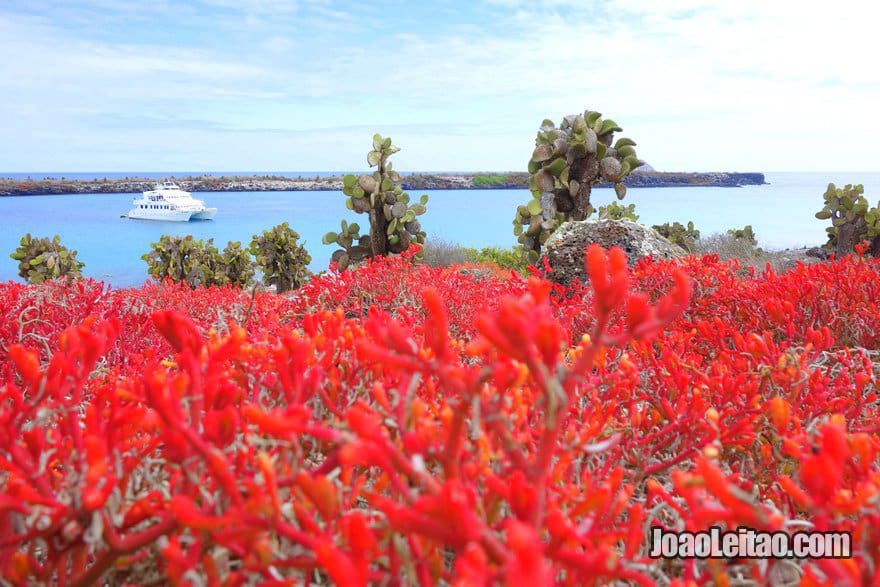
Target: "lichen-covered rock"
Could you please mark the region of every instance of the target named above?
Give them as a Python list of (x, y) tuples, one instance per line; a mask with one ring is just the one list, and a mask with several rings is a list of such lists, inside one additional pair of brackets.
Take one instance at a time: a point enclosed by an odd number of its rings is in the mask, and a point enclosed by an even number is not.
[(823, 260), (827, 259), (829, 255), (829, 251), (821, 247), (812, 247), (805, 250), (805, 256), (818, 259)]
[(553, 270), (548, 277), (554, 281), (561, 283), (567, 283), (575, 278), (585, 282), (584, 255), (587, 247), (592, 243), (596, 243), (607, 249), (613, 246), (618, 246), (626, 252), (630, 265), (635, 264), (639, 259), (650, 256), (656, 259), (669, 259), (683, 256), (687, 253), (661, 236), (653, 229), (637, 223), (625, 220), (609, 220), (570, 221), (563, 224), (545, 243), (543, 255), (548, 261)]

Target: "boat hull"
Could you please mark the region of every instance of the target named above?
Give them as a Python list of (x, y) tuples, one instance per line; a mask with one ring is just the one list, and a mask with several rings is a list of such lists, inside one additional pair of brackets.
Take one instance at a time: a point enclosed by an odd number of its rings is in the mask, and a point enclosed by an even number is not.
[(125, 216), (130, 219), (143, 220), (186, 222), (191, 219), (193, 213), (188, 211), (166, 211), (142, 210), (137, 208), (132, 210)]
[(192, 213), (190, 220), (212, 220), (215, 216), (217, 212), (217, 208), (206, 208), (205, 210), (198, 212)]

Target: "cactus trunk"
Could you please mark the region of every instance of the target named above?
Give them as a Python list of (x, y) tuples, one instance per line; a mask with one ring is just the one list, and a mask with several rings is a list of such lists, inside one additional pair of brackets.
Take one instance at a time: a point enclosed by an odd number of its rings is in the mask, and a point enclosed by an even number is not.
[(864, 219), (860, 217), (856, 217), (853, 221), (845, 223), (837, 229), (837, 241), (835, 249), (836, 255), (840, 257), (850, 253), (854, 250), (854, 246), (862, 241), (867, 229)]
[(376, 206), (371, 207), (369, 214), (371, 230), (370, 233), (370, 243), (373, 257), (387, 255), (387, 247), (388, 243), (386, 233), (388, 222), (387, 222), (381, 209), (382, 204), (377, 202)]
[[(370, 221), (370, 240), (373, 257), (387, 255), (388, 251), (388, 247), (387, 228), (389, 223), (386, 219), (383, 210), (385, 203), (384, 198), (376, 197), (374, 202), (370, 209), (369, 215)], [(379, 161), (378, 170), (380, 177), (385, 177), (386, 173), (384, 157)]]
[(574, 208), (571, 214), (571, 219), (578, 221), (586, 220), (592, 211), (590, 206), (591, 186), (590, 182), (585, 181), (580, 184), (580, 187), (577, 193), (573, 195), (574, 199)]

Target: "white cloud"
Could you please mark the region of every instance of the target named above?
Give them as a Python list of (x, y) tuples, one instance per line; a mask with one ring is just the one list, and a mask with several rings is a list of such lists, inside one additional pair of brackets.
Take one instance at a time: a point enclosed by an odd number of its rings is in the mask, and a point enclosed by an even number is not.
[[(833, 7), (788, 1), (630, 0), (603, 2), (494, 0), (462, 24), (421, 22), (419, 28), (401, 28), (392, 15), (369, 7), (358, 13), (330, 2), (200, 0), (203, 8), (220, 9), (198, 39), (117, 40), (89, 37), (45, 19), (0, 13), (0, 52), (23, 57), (0, 61), (0, 107), (20, 118), (0, 133), (6, 146), (13, 131), (57, 138), (54, 159), (64, 160), (62, 133), (79, 131), (96, 116), (145, 124), (127, 131), (132, 145), (151, 143), (168, 124), (191, 122), (190, 134), (174, 137), (215, 157), (215, 167), (236, 167), (235, 135), (222, 133), (257, 128), (247, 140), (254, 156), (273, 161), (279, 147), (309, 149), (307, 139), (269, 137), (270, 131), (308, 131), (325, 137), (327, 128), (348, 128), (355, 146), (327, 148), (309, 165), (334, 169), (360, 163), (362, 149), (352, 126), (427, 125), (395, 137), (416, 169), (523, 168), (538, 121), (591, 107), (613, 116), (640, 145), (640, 154), (660, 169), (874, 169), (873, 141), (880, 133), (880, 72), (873, 62), (872, 8), (852, 0), (837, 1)], [(129, 12), (149, 21), (166, 3), (150, 10), (128, 0), (99, 0), (107, 19)], [(31, 151), (0, 146), (0, 169), (40, 159), (36, 143)], [(440, 125), (467, 129), (467, 139), (437, 130)], [(294, 150), (284, 157), (295, 168), (306, 155)], [(205, 16), (196, 12), (183, 20), (196, 27)], [(194, 154), (180, 151), (181, 169)], [(107, 141), (124, 140), (107, 128)], [(224, 156), (216, 147), (225, 144), (231, 151)]]

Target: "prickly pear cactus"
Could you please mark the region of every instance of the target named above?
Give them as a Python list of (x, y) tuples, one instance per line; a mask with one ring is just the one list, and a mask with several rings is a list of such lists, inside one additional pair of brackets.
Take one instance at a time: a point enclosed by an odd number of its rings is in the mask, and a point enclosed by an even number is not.
[(635, 204), (630, 204), (626, 206), (622, 206), (616, 202), (611, 202), (609, 205), (600, 207), (598, 211), (599, 213), (599, 219), (603, 220), (607, 219), (612, 220), (629, 220), (633, 222), (637, 222), (640, 216), (635, 213)]
[(378, 168), (374, 173), (357, 176), (349, 174), (343, 177), (343, 193), (347, 196), (346, 205), (349, 209), (369, 215), (369, 234), (361, 235), (359, 224), (342, 221), (340, 232), (328, 232), (323, 238), (323, 244), (336, 244), (341, 248), (333, 253), (332, 260), (336, 261), (340, 270), (345, 270), (351, 263), (374, 257), (403, 252), (413, 243), (424, 243), (426, 235), (417, 217), (425, 213), (428, 196), (423, 194), (418, 203), (410, 203), (410, 197), (398, 184), (401, 180), (400, 174), (394, 170), (388, 158), (401, 149), (391, 143), (391, 138), (376, 134), (373, 138), (373, 149), (368, 153), (367, 160), (369, 166)]
[(758, 240), (755, 236), (755, 232), (752, 228), (752, 224), (747, 224), (742, 228), (732, 228), (726, 232), (736, 240), (745, 242), (754, 247), (758, 245)]
[(731, 229), (726, 232), (735, 239), (744, 241), (753, 246), (757, 245), (756, 236), (751, 225), (747, 225), (742, 229)]
[(182, 237), (167, 235), (162, 235), (159, 241), (151, 244), (151, 251), (141, 257), (148, 264), (148, 273), (157, 280), (169, 279), (173, 281), (186, 283), (193, 288), (201, 286), (205, 287), (216, 284), (216, 276), (219, 252), (213, 244), (213, 238), (205, 241), (195, 239), (190, 235)]
[(286, 221), (284, 223), (253, 237), (249, 250), (255, 257), (257, 266), (261, 268), (265, 282), (270, 285), (275, 285), (276, 291), (280, 293), (302, 286), (310, 275), (308, 265), (311, 261), (311, 257), (303, 245), (298, 244), (299, 234), (291, 229)]
[(19, 275), (29, 283), (41, 283), (48, 280), (66, 277), (73, 278), (82, 278), (81, 272), (84, 264), (76, 259), (77, 251), (68, 249), (60, 243), (60, 237), (55, 234), (51, 240), (47, 237), (39, 238), (33, 238), (29, 233), (21, 238), (19, 247), (9, 256), (13, 259), (19, 261)]
[(695, 248), (696, 242), (700, 237), (700, 231), (695, 229), (693, 222), (689, 221), (686, 227), (677, 221), (670, 225), (668, 222), (661, 225), (655, 225), (651, 227), (672, 243), (677, 245), (690, 253), (694, 252)]
[(240, 241), (230, 241), (219, 256), (215, 276), (215, 285), (235, 285), (246, 287), (252, 284), (255, 272), (254, 265), (249, 249), (242, 248)]
[(619, 199), (623, 198), (626, 192), (625, 179), (630, 172), (644, 164), (636, 155), (635, 142), (627, 138), (614, 139), (614, 133), (623, 130), (612, 120), (602, 118), (601, 113), (588, 110), (581, 114), (565, 116), (558, 128), (550, 119), (544, 120), (537, 134), (535, 147), (528, 168), (533, 199), (526, 204), (518, 207), (514, 221), (514, 232), (533, 260), (537, 258), (540, 248), (561, 223), (568, 220), (586, 220), (594, 211), (590, 198), (593, 185), (605, 181), (611, 182)]
[(844, 255), (853, 251), (855, 245), (866, 240), (870, 241), (869, 253), (874, 256), (880, 256), (880, 208), (876, 207), (870, 208), (868, 200), (864, 197), (864, 186), (847, 184), (844, 188), (838, 188), (831, 182), (823, 196), (825, 205), (815, 216), (819, 219), (831, 219), (832, 225), (826, 229), (828, 240), (824, 247), (832, 250), (838, 255)]

